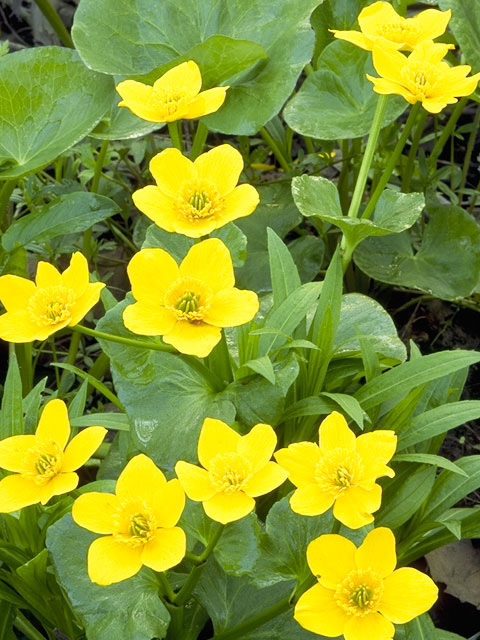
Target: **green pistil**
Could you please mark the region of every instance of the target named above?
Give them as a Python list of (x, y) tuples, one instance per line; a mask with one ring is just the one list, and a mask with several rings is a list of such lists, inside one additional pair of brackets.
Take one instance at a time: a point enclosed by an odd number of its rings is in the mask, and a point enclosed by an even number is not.
[(190, 197), (188, 202), (192, 207), (198, 211), (202, 211), (206, 206), (210, 204), (210, 199), (205, 192), (199, 193), (194, 191), (194, 194)]
[(49, 454), (44, 454), (36, 461), (35, 468), (39, 475), (43, 475), (49, 472), (54, 468), (56, 461), (56, 456)]
[(148, 521), (142, 514), (137, 514), (132, 517), (130, 527), (130, 534), (135, 537), (144, 538), (148, 538), (151, 529)]
[(185, 293), (181, 299), (176, 303), (175, 308), (180, 311), (184, 313), (189, 313), (197, 311), (199, 306), (200, 295), (196, 294), (192, 291)]
[(335, 483), (339, 486), (344, 487), (348, 487), (351, 483), (351, 474), (347, 468), (343, 467), (339, 467), (336, 472), (335, 479)]
[(351, 602), (361, 609), (365, 609), (368, 605), (371, 599), (372, 594), (372, 590), (368, 587), (364, 585), (361, 585), (352, 593), (351, 598)]

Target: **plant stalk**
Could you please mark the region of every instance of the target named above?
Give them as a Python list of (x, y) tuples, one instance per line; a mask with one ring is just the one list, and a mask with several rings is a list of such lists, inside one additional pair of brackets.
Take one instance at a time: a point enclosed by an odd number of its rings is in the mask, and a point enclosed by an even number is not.
[(75, 48), (71, 37), (55, 9), (52, 5), (49, 0), (35, 0), (36, 4), (44, 16), (52, 27), (59, 38), (64, 45), (69, 48)]
[(260, 133), (265, 142), (268, 144), (277, 160), (282, 168), (286, 173), (289, 173), (291, 169), (289, 163), (287, 159), (278, 145), (274, 139), (265, 127), (261, 128)]
[(207, 126), (203, 122), (199, 121), (197, 127), (195, 134), (190, 152), (190, 160), (194, 161), (203, 151), (208, 134), (209, 131)]

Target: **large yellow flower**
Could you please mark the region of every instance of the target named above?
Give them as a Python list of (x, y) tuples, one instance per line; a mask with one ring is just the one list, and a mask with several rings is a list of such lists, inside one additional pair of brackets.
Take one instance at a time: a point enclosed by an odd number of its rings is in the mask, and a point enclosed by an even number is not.
[(38, 263), (35, 282), (13, 275), (0, 276), (0, 300), (8, 312), (0, 316), (0, 338), (12, 342), (19, 343), (43, 340), (64, 327), (76, 325), (99, 300), (100, 293), (105, 284), (100, 282), (90, 283), (88, 265), (85, 257), (77, 251), (71, 258), (70, 265), (61, 275), (53, 265), (42, 261)]
[(396, 94), (400, 95), (411, 104), (420, 101), (425, 109), (431, 113), (438, 113), (448, 104), (456, 103), (459, 96), (467, 96), (474, 92), (480, 79), (480, 73), (466, 77), (471, 70), (469, 65), (460, 65), (452, 67), (442, 60), (449, 48), (448, 44), (434, 43), (429, 39), (418, 44), (411, 54), (407, 57), (397, 51), (374, 47), (373, 52), (373, 63), (376, 70), (382, 77), (378, 78), (367, 75), (368, 79), (374, 83), (374, 91), (380, 94)]
[(79, 476), (75, 471), (89, 459), (100, 445), (108, 430), (99, 426), (85, 428), (67, 444), (70, 434), (70, 427), (66, 405), (61, 399), (55, 399), (48, 402), (43, 410), (35, 435), (19, 435), (6, 438), (0, 442), (0, 467), (15, 474), (8, 475), (0, 481), (0, 513), (8, 513), (39, 502), (44, 505), (54, 496), (69, 492), (78, 486)]
[(186, 537), (184, 531), (176, 525), (183, 511), (185, 503), (184, 491), (177, 479), (166, 481), (165, 476), (146, 455), (140, 454), (131, 459), (118, 478), (114, 494), (94, 492), (81, 495), (73, 504), (72, 517), (77, 524), (93, 532), (106, 535), (93, 541), (88, 550), (87, 567), (90, 580), (100, 585), (109, 585), (134, 576), (144, 565), (158, 572), (165, 571), (181, 562), (186, 553)]
[(247, 435), (241, 436), (221, 420), (206, 418), (203, 424), (198, 443), (198, 458), (204, 469), (183, 461), (176, 462), (175, 470), (188, 497), (195, 501), (202, 501), (205, 512), (210, 518), (223, 524), (241, 519), (253, 510), (255, 506), (254, 498), (266, 494), (281, 485), (287, 477), (287, 472), (270, 460), (278, 439), (271, 426), (264, 424), (256, 424)]
[(438, 589), (429, 577), (414, 568), (401, 568), (394, 571), (396, 564), (395, 539), (391, 529), (377, 528), (368, 533), (364, 541), (357, 550), (353, 542), (342, 536), (334, 534), (323, 535), (311, 542), (307, 549), (307, 561), (312, 572), (319, 582), (303, 594), (296, 605), (294, 617), (302, 627), (317, 634), (328, 637), (344, 636), (345, 640), (391, 640), (396, 632), (393, 623), (403, 624), (428, 611), (437, 599)]
[(201, 155), (193, 162), (173, 148), (166, 149), (152, 158), (149, 168), (158, 186), (150, 185), (134, 192), (132, 197), (136, 207), (146, 215), (158, 226), (167, 231), (181, 234), (194, 238), (204, 236), (216, 229), (236, 219), (251, 214), (259, 203), (259, 194), (253, 186), (246, 184), (236, 186), (244, 164), (241, 154), (229, 144), (223, 144)]
[(249, 322), (258, 311), (258, 296), (251, 291), (234, 288), (234, 272), (230, 254), (226, 246), (218, 239), (209, 239), (192, 246), (179, 267), (167, 252), (161, 249), (144, 249), (137, 253), (129, 263), (127, 270), (132, 286), (132, 293), (137, 302), (126, 307), (123, 313), (124, 324), (130, 331), (142, 335), (155, 336), (162, 335), (164, 342), (172, 345), (182, 353), (206, 357), (220, 340), (222, 327), (233, 327)]
[(122, 99), (118, 106), (126, 107), (137, 116), (145, 120), (153, 122), (170, 122), (182, 119), (189, 119), (198, 118), (216, 111), (222, 106), (228, 86), (216, 87), (200, 93), (202, 82), (200, 69), (194, 61), (187, 61), (169, 70), (151, 86), (134, 80), (127, 80), (119, 83), (116, 88)]
[(385, 476), (394, 477), (394, 471), (386, 465), (395, 452), (397, 439), (393, 431), (379, 430), (356, 437), (341, 414), (334, 411), (321, 423), (319, 431), (319, 445), (309, 442), (296, 443), (276, 452), (275, 457), (280, 466), (288, 471), (290, 480), (297, 488), (290, 500), (292, 510), (302, 515), (315, 516), (324, 513), (333, 505), (333, 514), (341, 523), (354, 530), (374, 521), (372, 514), (380, 508), (382, 489), (375, 481), (380, 477)]
[(362, 10), (358, 17), (359, 24), (361, 31), (346, 31), (332, 30), (336, 38), (345, 40), (366, 50), (372, 50), (375, 45), (385, 49), (402, 50), (413, 50), (418, 43), (427, 39), (433, 39), (443, 34), (446, 29), (451, 16), (450, 10), (444, 12), (434, 9), (428, 9), (419, 13), (412, 18), (404, 18), (398, 14), (389, 2), (380, 1), (372, 4)]

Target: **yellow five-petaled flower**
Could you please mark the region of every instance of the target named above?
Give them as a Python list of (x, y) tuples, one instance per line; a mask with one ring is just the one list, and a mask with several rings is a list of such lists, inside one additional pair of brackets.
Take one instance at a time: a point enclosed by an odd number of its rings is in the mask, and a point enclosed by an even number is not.
[(224, 524), (243, 518), (255, 508), (255, 498), (276, 489), (287, 478), (287, 473), (270, 459), (275, 448), (277, 440), (276, 435), (271, 426), (264, 424), (256, 424), (247, 435), (241, 436), (224, 422), (216, 419), (206, 418), (203, 424), (198, 443), (198, 458), (204, 469), (183, 461), (176, 462), (175, 470), (188, 497), (195, 501), (202, 501), (205, 512), (212, 519)]
[(0, 300), (8, 312), (0, 316), (0, 338), (12, 342), (19, 343), (43, 340), (64, 327), (76, 325), (99, 300), (100, 293), (105, 284), (98, 282), (90, 283), (88, 265), (85, 257), (81, 253), (77, 252), (72, 255), (69, 267), (61, 275), (53, 265), (42, 261), (38, 263), (35, 282), (15, 275), (5, 275), (0, 277)]
[(87, 565), (88, 574), (93, 583), (108, 585), (133, 577), (144, 565), (158, 572), (165, 571), (181, 562), (186, 552), (186, 537), (184, 531), (176, 525), (183, 511), (185, 503), (184, 491), (177, 479), (166, 481), (165, 476), (146, 455), (140, 454), (131, 459), (118, 478), (114, 494), (94, 492), (84, 494), (75, 501), (72, 511), (72, 517), (77, 524), (93, 532), (106, 535), (93, 541), (88, 550)]
[(193, 163), (178, 150), (173, 148), (166, 149), (152, 158), (149, 168), (157, 184), (144, 187), (134, 192), (132, 197), (136, 207), (151, 219), (156, 225), (169, 232), (174, 232), (195, 238), (204, 236), (236, 219), (251, 214), (259, 203), (259, 194), (253, 186), (246, 184), (236, 186), (244, 165), (242, 156), (236, 149), (226, 143), (200, 155)]
[(392, 640), (395, 633), (394, 623), (403, 624), (428, 611), (437, 599), (438, 589), (430, 578), (416, 569), (406, 567), (395, 570), (396, 562), (395, 537), (389, 528), (377, 528), (368, 533), (358, 550), (353, 542), (342, 536), (334, 534), (323, 535), (311, 542), (307, 549), (307, 561), (312, 572), (319, 582), (303, 594), (296, 605), (294, 617), (302, 627), (317, 634), (328, 637), (344, 636), (345, 640)]
[(334, 411), (321, 423), (319, 431), (319, 445), (309, 442), (295, 443), (274, 453), (276, 460), (289, 474), (289, 479), (297, 488), (290, 500), (292, 510), (302, 515), (313, 516), (322, 514), (333, 505), (333, 516), (349, 528), (356, 529), (374, 521), (372, 514), (380, 508), (382, 491), (376, 480), (383, 476), (394, 477), (394, 471), (386, 465), (395, 452), (397, 439), (393, 431), (379, 430), (361, 435), (357, 438), (349, 428), (343, 416), (339, 413)]
[(127, 80), (119, 83), (116, 88), (122, 99), (118, 106), (126, 107), (136, 115), (145, 120), (153, 122), (170, 122), (182, 119), (189, 119), (198, 118), (216, 111), (222, 106), (228, 86), (212, 88), (206, 91), (200, 92), (202, 81), (200, 69), (194, 61), (187, 61), (169, 70), (151, 86), (134, 80)]
[(89, 427), (78, 433), (67, 446), (70, 433), (70, 427), (66, 405), (61, 399), (55, 399), (48, 402), (43, 410), (35, 435), (19, 435), (6, 438), (0, 442), (0, 467), (15, 474), (8, 475), (0, 481), (0, 513), (8, 513), (36, 503), (46, 504), (52, 496), (63, 494), (76, 488), (80, 478), (75, 471), (89, 459), (100, 445), (108, 430), (99, 426)]
[(167, 252), (161, 249), (144, 249), (137, 253), (129, 263), (127, 270), (132, 286), (132, 293), (137, 302), (126, 307), (123, 314), (124, 325), (134, 333), (152, 336), (162, 335), (164, 341), (183, 353), (205, 358), (220, 340), (222, 327), (233, 327), (249, 322), (257, 313), (259, 304), (256, 293), (246, 290), (240, 290), (234, 287), (234, 272), (230, 254), (226, 246), (218, 239), (212, 238), (192, 246), (180, 266)]

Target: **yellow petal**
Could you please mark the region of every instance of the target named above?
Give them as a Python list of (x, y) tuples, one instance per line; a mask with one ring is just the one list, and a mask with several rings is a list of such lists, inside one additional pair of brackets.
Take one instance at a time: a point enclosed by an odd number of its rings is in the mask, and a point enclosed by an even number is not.
[(325, 636), (332, 637), (340, 636), (343, 632), (344, 628), (349, 617), (337, 604), (335, 600), (335, 592), (322, 586), (323, 585), (317, 584), (305, 592), (300, 598), (295, 606), (294, 615), (295, 620), (304, 628), (314, 633)]
[(381, 430), (372, 432), (360, 435), (356, 440), (356, 450), (360, 455), (362, 459), (364, 469), (362, 475), (362, 479), (368, 479), (374, 481), (379, 477), (386, 475), (393, 478), (395, 474), (393, 470), (386, 466), (386, 463), (390, 461), (395, 452), (397, 444), (397, 437), (393, 431)]
[(373, 64), (379, 75), (386, 79), (403, 84), (402, 70), (407, 63), (407, 57), (401, 53), (397, 51), (381, 47), (373, 47)]
[(125, 327), (134, 333), (147, 336), (159, 336), (172, 330), (177, 320), (173, 313), (165, 308), (158, 306), (154, 307), (150, 304), (139, 302), (125, 308), (123, 312), (123, 320)]
[(36, 289), (35, 284), (31, 281), (21, 277), (13, 275), (5, 275), (0, 277), (0, 301), (7, 311), (11, 312), (24, 310), (28, 304), (29, 298), (36, 293)]
[(416, 23), (419, 31), (421, 40), (428, 39), (433, 40), (445, 32), (449, 21), (451, 17), (451, 10), (441, 11), (434, 9), (428, 9), (418, 13), (417, 15), (412, 18), (412, 22)]
[(191, 182), (197, 180), (197, 171), (193, 163), (177, 149), (173, 148), (167, 148), (152, 158), (149, 166), (150, 172), (154, 178), (158, 186), (166, 196), (177, 197), (185, 182)]
[(423, 63), (427, 62), (433, 65), (438, 65), (452, 47), (452, 45), (441, 43), (435, 43), (431, 40), (421, 40), (415, 47), (408, 59), (412, 70), (416, 72), (415, 63), (419, 63), (423, 65)]
[(179, 564), (185, 556), (186, 550), (186, 537), (184, 531), (179, 527), (171, 528), (160, 528), (156, 530), (153, 538), (144, 545), (141, 559), (143, 564), (158, 572), (165, 571)]
[(229, 250), (222, 241), (216, 238), (211, 238), (198, 243), (191, 247), (180, 266), (180, 275), (183, 277), (188, 276), (196, 278), (209, 286), (213, 293), (233, 287), (235, 282), (232, 260)]
[(74, 471), (83, 465), (94, 453), (98, 448), (104, 439), (108, 430), (100, 426), (93, 426), (82, 430), (76, 435), (66, 447), (63, 459), (62, 468), (62, 472)]
[(199, 178), (209, 180), (215, 185), (219, 192), (220, 196), (224, 196), (230, 193), (237, 184), (244, 165), (243, 157), (235, 148), (228, 144), (224, 144), (214, 148), (207, 152), (200, 155), (194, 162), (195, 168), (197, 169)]
[(385, 527), (381, 527), (372, 530), (368, 533), (363, 542), (357, 550), (355, 558), (358, 569), (371, 569), (383, 577), (390, 575), (394, 571), (397, 560), (395, 548), (395, 538), (391, 530)]
[(310, 516), (314, 516), (322, 514), (330, 508), (334, 502), (335, 496), (326, 491), (322, 491), (315, 483), (310, 485), (304, 485), (300, 487), (295, 491), (290, 499), (290, 505), (293, 511), (302, 515)]
[(324, 587), (333, 589), (335, 590), (348, 574), (355, 569), (355, 554), (357, 550), (353, 542), (343, 536), (336, 534), (326, 534), (321, 536), (310, 542), (307, 548), (307, 561), (311, 571), (319, 580)]
[(200, 93), (189, 103), (187, 111), (183, 116), (183, 118), (188, 119), (198, 118), (217, 111), (222, 105), (225, 99), (227, 87), (216, 87)]
[(436, 114), (441, 112), (448, 104), (453, 104), (459, 101), (455, 98), (447, 99), (440, 100), (442, 99), (428, 100), (422, 100), (422, 105), (424, 109), (430, 113)]
[(173, 232), (193, 238), (200, 238), (207, 235), (218, 227), (215, 217), (200, 218), (192, 220), (178, 213), (172, 219)]
[(237, 452), (241, 455), (248, 459), (251, 463), (254, 471), (264, 467), (271, 458), (277, 442), (277, 437), (275, 432), (270, 425), (260, 423), (254, 426), (249, 433), (241, 437), (238, 443)]
[(147, 505), (151, 506), (155, 504), (156, 494), (163, 488), (166, 483), (165, 476), (149, 457), (143, 454), (139, 454), (131, 459), (121, 473), (116, 484), (115, 492), (118, 497), (123, 500), (143, 500)]
[(371, 50), (372, 46), (372, 41), (367, 39), (361, 32), (352, 30), (330, 30), (334, 35), (335, 38), (343, 40), (351, 43), (365, 50)]
[(96, 282), (94, 283), (89, 283), (85, 291), (75, 302), (71, 312), (71, 317), (68, 326), (74, 326), (80, 322), (93, 307), (98, 303), (102, 289), (105, 287), (105, 284), (100, 282)]
[(376, 38), (380, 29), (384, 24), (397, 23), (406, 23), (405, 19), (397, 13), (389, 2), (380, 1), (363, 8), (358, 17), (358, 21), (361, 31), (369, 38)]
[(206, 418), (203, 423), (200, 434), (198, 444), (198, 458), (200, 463), (208, 470), (213, 459), (219, 454), (237, 452), (237, 448), (240, 441), (241, 437), (237, 432), (222, 421), (214, 418)]
[(116, 512), (120, 505), (119, 499), (113, 494), (95, 492), (91, 492), (79, 496), (75, 501), (72, 507), (72, 518), (78, 525), (95, 533), (104, 534), (109, 534), (113, 532), (114, 528), (114, 517)]
[(154, 83), (153, 87), (156, 91), (164, 89), (166, 90), (180, 88), (185, 92), (187, 98), (191, 98), (197, 95), (201, 89), (202, 81), (200, 70), (197, 64), (191, 60), (180, 64), (169, 70)]
[(136, 207), (159, 227), (170, 232), (174, 232), (173, 223), (177, 216), (174, 207), (174, 200), (169, 196), (164, 194), (162, 190), (157, 186), (149, 185), (132, 193), (132, 199)]
[(178, 461), (175, 466), (175, 471), (187, 495), (191, 500), (198, 501), (203, 501), (213, 497), (216, 491), (210, 482), (208, 472), (201, 468), (189, 463), (182, 461)]
[(152, 507), (156, 522), (159, 527), (166, 528), (175, 527), (185, 507), (185, 493), (183, 487), (178, 479), (172, 479), (160, 487), (154, 494), (154, 501)]
[(204, 323), (198, 325), (184, 320), (176, 321), (176, 323), (173, 328), (162, 337), (164, 342), (173, 346), (181, 353), (198, 357), (203, 358), (208, 356), (221, 338), (221, 329)]
[(60, 495), (67, 493), (73, 490), (78, 486), (79, 476), (75, 473), (71, 472), (65, 473), (61, 472), (55, 476), (46, 484), (41, 487), (42, 491), (41, 496), (41, 504), (45, 505), (53, 496)]
[(319, 430), (319, 446), (322, 453), (324, 454), (333, 449), (339, 448), (351, 451), (355, 450), (355, 435), (348, 425), (343, 415), (338, 412), (334, 411), (322, 421)]
[(333, 516), (346, 526), (352, 529), (356, 529), (372, 522), (374, 518), (371, 514), (379, 509), (381, 502), (381, 486), (374, 484), (370, 491), (358, 486), (350, 486), (343, 491), (336, 499), (333, 510)]
[(69, 267), (62, 273), (62, 280), (64, 286), (73, 290), (80, 297), (85, 291), (89, 282), (89, 272), (88, 263), (84, 255), (79, 252), (75, 252), (71, 258)]
[(25, 456), (28, 450), (35, 446), (36, 442), (36, 437), (33, 435), (19, 435), (6, 438), (0, 441), (0, 468), (7, 470), (7, 471), (20, 472), (24, 471), (26, 463)]
[(152, 99), (153, 95), (153, 87), (133, 80), (127, 80), (119, 83), (116, 87), (117, 91), (123, 99), (117, 106), (126, 107), (138, 117), (151, 122), (162, 122), (163, 118), (162, 111), (157, 107)]
[(243, 490), (248, 496), (255, 497), (263, 495), (272, 491), (281, 485), (286, 479), (288, 475), (287, 472), (278, 465), (273, 462), (269, 462), (252, 475), (243, 486)]
[(432, 580), (426, 575), (415, 569), (406, 567), (396, 570), (384, 580), (384, 589), (382, 598), (378, 606), (380, 612), (388, 619), (397, 624), (403, 624), (428, 611), (436, 601), (438, 596), (438, 589)]
[(224, 198), (223, 205), (223, 209), (217, 217), (217, 227), (222, 226), (236, 219), (250, 215), (258, 205), (260, 200), (258, 192), (254, 187), (248, 184), (243, 184), (236, 187), (228, 194)]
[(392, 640), (395, 633), (395, 626), (382, 615), (373, 611), (365, 616), (354, 616), (350, 618), (345, 627), (344, 632), (344, 636), (345, 640)]
[(35, 435), (39, 439), (45, 441), (53, 441), (58, 444), (62, 451), (65, 447), (70, 435), (70, 425), (68, 415), (67, 407), (64, 401), (59, 399), (53, 399), (48, 402), (43, 409)]
[(232, 287), (218, 292), (211, 299), (208, 310), (204, 318), (204, 321), (215, 326), (222, 327), (232, 327), (244, 324), (252, 320), (257, 313), (259, 308), (258, 296), (255, 292), (246, 290), (240, 290)]
[(241, 519), (250, 513), (255, 508), (255, 500), (241, 491), (237, 491), (230, 493), (219, 493), (207, 500), (203, 502), (204, 509), (207, 516), (216, 521), (225, 524)]
[(142, 566), (141, 556), (142, 552), (142, 546), (134, 547), (127, 542), (117, 541), (112, 535), (95, 539), (90, 546), (88, 552), (87, 562), (88, 574), (92, 582), (100, 585), (105, 586), (119, 582), (131, 577), (137, 573)]
[(314, 443), (306, 442), (290, 444), (287, 448), (281, 449), (274, 454), (274, 457), (281, 466), (288, 471), (289, 479), (295, 486), (299, 487), (315, 483), (315, 469), (320, 457), (319, 447)]
[(40, 327), (32, 321), (30, 314), (26, 311), (17, 311), (13, 312), (8, 312), (0, 316), (0, 339), (14, 343), (24, 343), (39, 339), (44, 339), (58, 330), (56, 326), (51, 325), (46, 328)]
[(411, 104), (417, 103), (418, 99), (412, 93), (400, 84), (383, 78), (376, 78), (367, 74), (367, 79), (374, 83), (374, 92), (383, 95), (390, 95), (394, 94), (402, 96), (405, 100)]
[(30, 505), (40, 502), (41, 494), (41, 487), (34, 482), (32, 478), (26, 477), (19, 475), (8, 475), (0, 481), (0, 513), (8, 513), (16, 511)]
[(60, 286), (63, 284), (62, 277), (58, 271), (54, 266), (49, 263), (42, 261), (40, 261), (37, 266), (36, 278), (35, 279), (37, 287), (41, 288), (53, 286)]
[(127, 271), (132, 287), (132, 293), (136, 300), (143, 301), (148, 301), (153, 304), (157, 304), (162, 301), (165, 294), (171, 284), (179, 278), (179, 271), (178, 266), (173, 257), (164, 250), (159, 248), (155, 249), (144, 249), (135, 254), (128, 264)]

